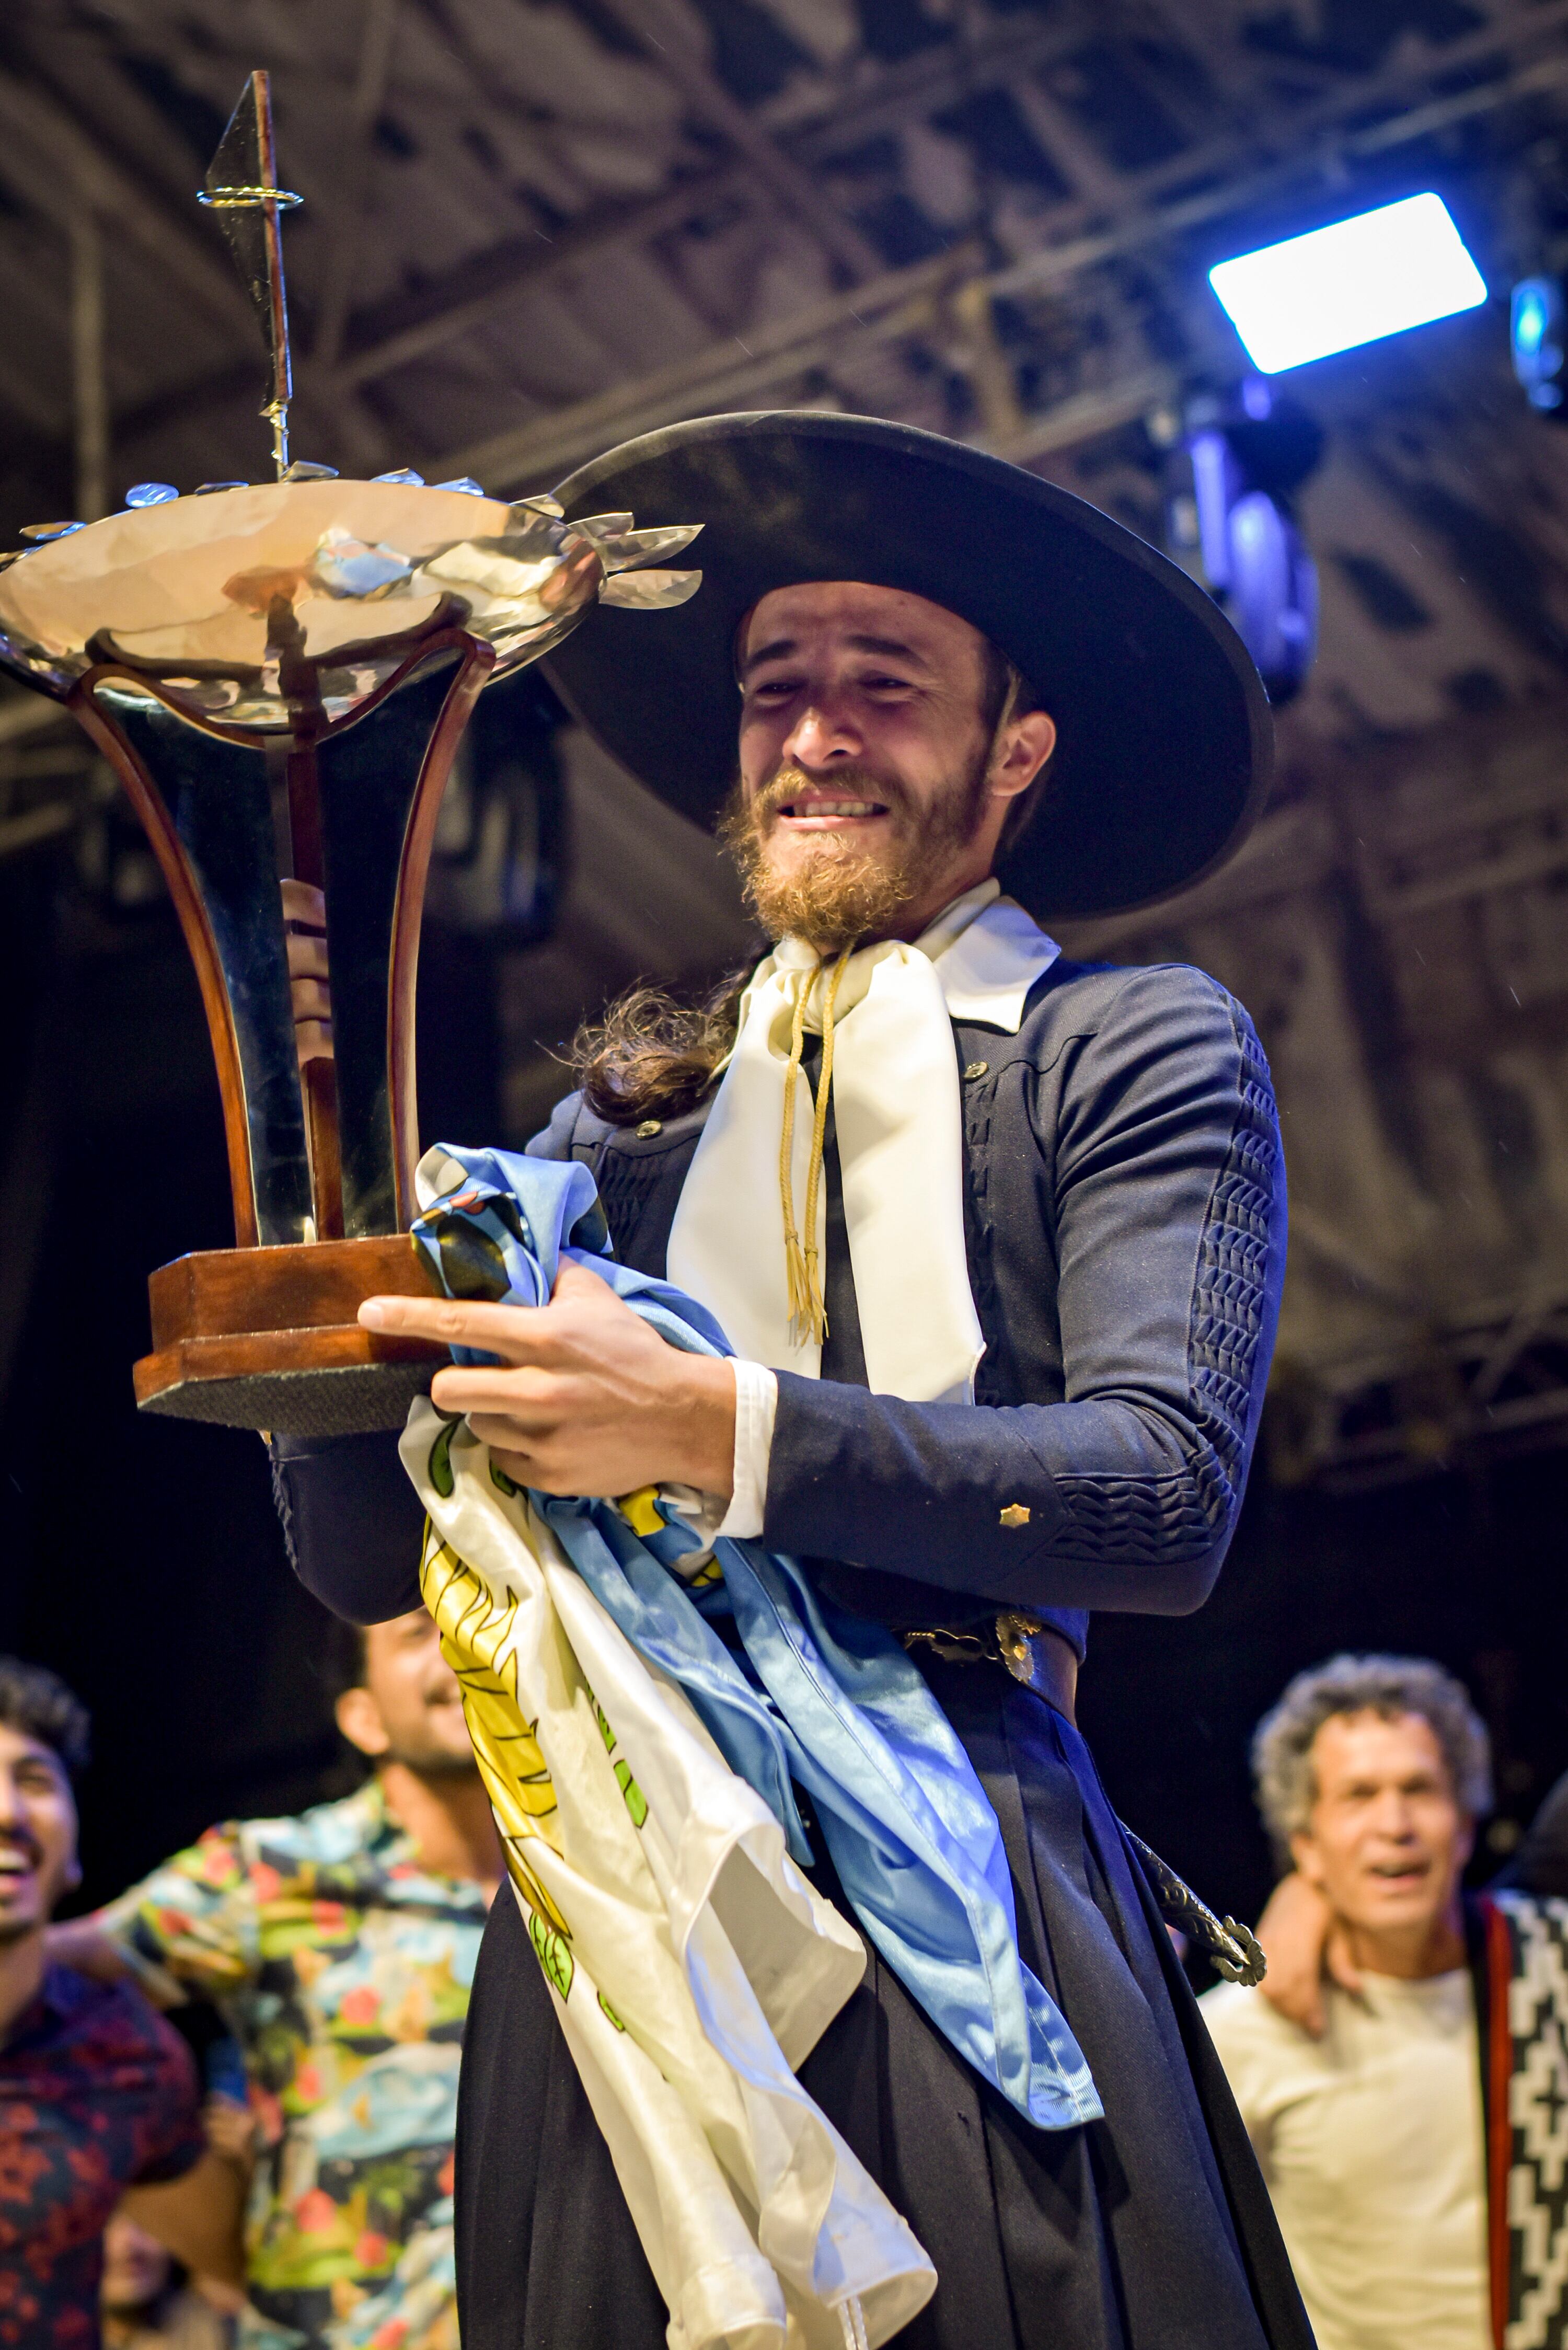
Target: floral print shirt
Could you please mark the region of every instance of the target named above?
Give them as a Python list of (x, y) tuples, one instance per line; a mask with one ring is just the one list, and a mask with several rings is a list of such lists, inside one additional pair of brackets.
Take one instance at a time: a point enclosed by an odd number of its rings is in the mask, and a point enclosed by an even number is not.
[(9, 2350), (97, 2350), (103, 2230), (126, 2186), (181, 2177), (203, 2152), (196, 2070), (186, 2044), (133, 1985), (95, 1983), (68, 1969), (50, 1967), (37, 1995), (0, 2043), (0, 2345)]
[(239, 2329), (245, 2350), (458, 2350), (452, 2241), (452, 2153), (461, 2038), (487, 1904), (478, 1884), (426, 1875), (373, 1781), (351, 1797), (293, 1817), (220, 1825), (99, 1914), (151, 1983), (163, 1974), (219, 2006), (242, 2048), (263, 2144), (247, 2220), (247, 2307)]

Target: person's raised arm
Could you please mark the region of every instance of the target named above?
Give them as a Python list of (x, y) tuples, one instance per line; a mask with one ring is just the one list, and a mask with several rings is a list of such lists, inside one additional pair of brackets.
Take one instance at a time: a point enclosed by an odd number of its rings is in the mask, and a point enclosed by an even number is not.
[[(419, 1575), (423, 1530), (423, 1510), (400, 1464), (396, 1430), (327, 1439), (275, 1437), (270, 1443), (274, 1492), (291, 1565), (305, 1586), (336, 1616), (360, 1625), (391, 1620), (421, 1606)], [(558, 1105), (548, 1126), (527, 1145), (528, 1155), (559, 1159), (572, 1156), (573, 1135), (581, 1121), (581, 1097), (574, 1093)], [(296, 1016), (303, 1023), (323, 1008), (308, 984), (296, 989)]]
[(209, 2143), (195, 2163), (174, 2179), (133, 2183), (122, 2195), (118, 2210), (167, 2247), (192, 2273), (234, 2286), (244, 2280), (243, 2217), (252, 2166), (253, 2126), (248, 2110), (223, 2098), (209, 2099), (202, 2119)]
[(188, 1996), (222, 2000), (253, 1979), (260, 1965), (259, 1925), (251, 1873), (238, 1836), (232, 1827), (216, 1827), (93, 1914), (49, 1929), (49, 1957), (101, 1980), (131, 1973), (156, 2004), (171, 2007)]
[(1326, 1977), (1352, 1994), (1360, 1993), (1361, 1981), (1343, 1934), (1335, 1929), (1334, 1916), (1323, 1896), (1299, 1871), (1292, 1870), (1276, 1886), (1255, 1929), (1268, 1964), (1260, 1990), (1280, 2013), (1317, 2039), (1327, 2028), (1324, 1990)]
[(271, 1446), (274, 1492), (291, 1565), (301, 1582), (330, 1612), (354, 1624), (389, 1621), (421, 1606), (419, 1575), (423, 1533), (423, 1510), (401, 1466), (395, 1430), (324, 1440), (275, 1436)]

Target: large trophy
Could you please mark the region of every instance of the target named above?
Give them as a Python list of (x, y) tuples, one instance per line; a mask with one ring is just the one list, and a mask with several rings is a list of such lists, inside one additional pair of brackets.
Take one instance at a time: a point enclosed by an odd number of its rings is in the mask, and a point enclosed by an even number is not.
[[(410, 1235), (417, 1144), (413, 1002), (422, 902), (438, 806), (465, 723), (483, 686), (556, 646), (599, 601), (652, 610), (686, 600), (701, 574), (660, 567), (697, 535), (687, 526), (638, 531), (626, 513), (567, 524), (552, 498), (495, 501), (470, 479), (428, 486), (410, 470), (355, 482), (288, 456), (290, 362), (279, 214), (299, 200), (276, 183), (267, 77), (254, 73), (214, 156), (201, 201), (215, 209), (267, 334), (275, 481), (133, 488), (126, 511), (99, 521), (32, 525), (18, 554), (0, 556), (0, 668), (67, 706), (121, 779), (159, 858), (201, 985), (222, 1090), (237, 1247), (185, 1256), (151, 1276), (152, 1352), (134, 1367), (138, 1404), (151, 1411), (306, 1435), (400, 1426), (445, 1351), (361, 1330), (355, 1314), (368, 1295), (428, 1293), (435, 1287)], [(296, 1040), (288, 941), (314, 891), (325, 893), (325, 939), (294, 960), (314, 969), (331, 1037), (310, 1054)]]

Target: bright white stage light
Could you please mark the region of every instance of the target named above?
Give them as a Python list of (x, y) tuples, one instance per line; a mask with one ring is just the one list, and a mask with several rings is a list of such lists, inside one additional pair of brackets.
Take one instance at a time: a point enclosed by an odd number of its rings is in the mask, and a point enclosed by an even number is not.
[(1474, 307), (1487, 299), (1487, 288), (1440, 196), (1426, 192), (1215, 265), (1208, 276), (1255, 367), (1272, 374)]

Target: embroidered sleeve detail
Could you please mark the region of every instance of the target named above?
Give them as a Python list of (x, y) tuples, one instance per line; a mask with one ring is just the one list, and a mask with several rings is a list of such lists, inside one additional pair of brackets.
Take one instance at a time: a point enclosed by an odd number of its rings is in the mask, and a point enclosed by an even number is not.
[(1213, 1187), (1198, 1255), (1187, 1352), (1189, 1423), (1187, 1466), (1147, 1477), (1058, 1473), (1054, 1482), (1064, 1513), (1046, 1552), (1133, 1565), (1157, 1559), (1172, 1566), (1205, 1557), (1228, 1531), (1239, 1508), (1248, 1461), (1262, 1342), (1268, 1324), (1271, 1240), (1279, 1195), (1279, 1146), (1271, 1079), (1261, 1045), (1244, 1011), (1231, 1004), (1240, 1060), (1235, 1118), (1230, 1145)]
[(1065, 1555), (1132, 1566), (1146, 1565), (1153, 1558), (1174, 1565), (1204, 1557), (1212, 1548), (1226, 1509), (1224, 1479), (1179, 1470), (1158, 1477), (1138, 1478), (1057, 1473), (1053, 1484), (1064, 1513), (1044, 1555)]
[(1260, 1343), (1265, 1325), (1272, 1222), (1277, 1191), (1279, 1150), (1275, 1106), (1268, 1067), (1251, 1024), (1238, 1005), (1232, 1008), (1241, 1061), (1237, 1114), (1229, 1151), (1214, 1190), (1201, 1246), (1189, 1333), (1188, 1366), (1199, 1429), (1217, 1456), (1226, 1490), (1215, 1489), (1205, 1500), (1220, 1523), (1237, 1501), (1245, 1466)]
[(1237, 1485), (1243, 1471), (1258, 1367), (1258, 1343), (1265, 1329), (1272, 1225), (1279, 1180), (1279, 1129), (1274, 1122), (1274, 1090), (1255, 1028), (1239, 1005), (1233, 1007), (1242, 1070), (1236, 1120), (1204, 1230), (1186, 1356), (1201, 1428), (1220, 1459), (1229, 1485)]

